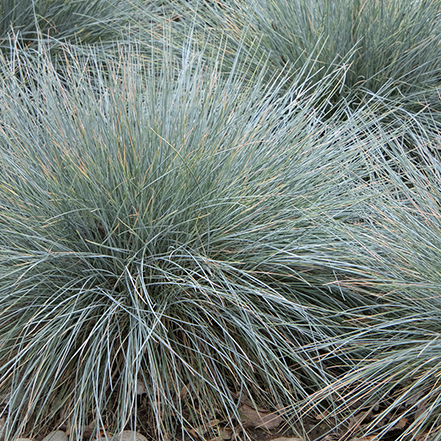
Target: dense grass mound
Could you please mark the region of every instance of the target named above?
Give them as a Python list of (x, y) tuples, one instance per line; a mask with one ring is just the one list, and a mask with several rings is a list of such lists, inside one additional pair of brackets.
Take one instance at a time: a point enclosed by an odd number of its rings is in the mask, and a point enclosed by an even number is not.
[(0, 292), (0, 394), (12, 392), (8, 404), (7, 437), (20, 432), (53, 427), (54, 421), (67, 420), (80, 437), (84, 424), (92, 419), (114, 431), (136, 425), (137, 391), (140, 384), (146, 389), (155, 429), (161, 438), (174, 432), (173, 419), (180, 420), (184, 429), (220, 414), (232, 425), (242, 395), (273, 409), (300, 401), (336, 379), (303, 346), (334, 337), (345, 329), (336, 311), (367, 303), (356, 292), (345, 298), (343, 288), (333, 289), (332, 284), (352, 268), (340, 258), (350, 252), (351, 237), (339, 236), (335, 225), (354, 222), (365, 215), (361, 201), (376, 194), (364, 180), (373, 171), (368, 159), (369, 139), (365, 139), (361, 150), (352, 124), (331, 126), (309, 110), (307, 97), (300, 101), (287, 94), (278, 99), (280, 85), (262, 83), (265, 72), (248, 84), (233, 71), (224, 79), (220, 66), (202, 64), (203, 57), (187, 50), (183, 66), (166, 60), (160, 69), (141, 63), (137, 52), (124, 53), (111, 70), (101, 74), (97, 63), (84, 64), (66, 52), (70, 67), (61, 78), (45, 53), (26, 59), (26, 74), (35, 79), (29, 87), (3, 59), (1, 93), (1, 136), (0, 227), (1, 259)]
[[(8, 441), (20, 434), (41, 434), (67, 423), (74, 439), (80, 439), (87, 423), (114, 433), (139, 427), (141, 413), (150, 420), (142, 430), (153, 438), (168, 440), (181, 435), (192, 437), (204, 426), (210, 439), (217, 436), (213, 419), (231, 427), (240, 424), (243, 402), (277, 412), (293, 425), (316, 412), (341, 436), (368, 436), (441, 440), (439, 416), (440, 204), (440, 61), (439, 2), (285, 1), (274, 0), (142, 2), (131, 3), (70, 2), (31, 2), (9, 7), (3, 23), (3, 50), (0, 67), (0, 398), (8, 400), (0, 415), (7, 419), (3, 434)], [(89, 15), (82, 29), (75, 27), (76, 18)], [(77, 8), (68, 22), (66, 8)]]

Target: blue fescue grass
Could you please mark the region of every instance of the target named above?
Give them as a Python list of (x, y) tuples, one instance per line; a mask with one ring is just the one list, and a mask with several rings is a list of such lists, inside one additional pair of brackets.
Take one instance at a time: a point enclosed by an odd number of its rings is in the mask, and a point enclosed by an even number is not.
[[(330, 2), (272, 2), (190, 3), (190, 16), (176, 3), (158, 6), (158, 22), (138, 4), (125, 35), (140, 38), (139, 45), (113, 44), (111, 51), (57, 42), (59, 58), (54, 59), (49, 40), (38, 40), (33, 51), (26, 51), (18, 38), (1, 59), (0, 112), (0, 323), (0, 395), (9, 393), (5, 434), (8, 440), (21, 433), (40, 433), (66, 421), (77, 438), (92, 420), (114, 432), (136, 427), (139, 402), (136, 391), (138, 381), (146, 388), (153, 436), (166, 440), (179, 430), (191, 437), (195, 426), (209, 426), (215, 416), (233, 427), (239, 420), (242, 400), (282, 413), (290, 424), (303, 420), (305, 410), (317, 409), (341, 429), (363, 409), (382, 407), (368, 425), (353, 425), (347, 433), (383, 436), (404, 416), (410, 420), (400, 437), (433, 436), (439, 440), (438, 334), (439, 290), (439, 96), (437, 88), (439, 61), (438, 3), (430, 1), (413, 3), (341, 1), (336, 15)], [(154, 34), (152, 22), (172, 25)], [(186, 42), (176, 34), (185, 28)]]
[(7, 0), (1, 0), (0, 5), (1, 16), (0, 25), (0, 47), (4, 50), (9, 50), (10, 42), (14, 37), (25, 46), (36, 46), (41, 39), (54, 44), (58, 41), (69, 41), (73, 43), (89, 44), (99, 42), (112, 42), (122, 37), (121, 31), (129, 24), (130, 3), (112, 0), (94, 0), (87, 3), (69, 0), (61, 3), (57, 2), (40, 0), (34, 1), (25, 0), (18, 2)]
[[(421, 111), (429, 106), (439, 111), (437, 88), (439, 84), (441, 49), (440, 6), (437, 0), (415, 1), (380, 0), (376, 1), (350, 0), (291, 0), (249, 0), (220, 2), (207, 0), (177, 1), (171, 3), (170, 10), (180, 10), (185, 20), (176, 25), (176, 34), (182, 33), (182, 22), (190, 23), (196, 35), (200, 35), (202, 40), (207, 40), (207, 31), (211, 31), (211, 40), (215, 46), (223, 33), (227, 38), (226, 46), (231, 63), (240, 47), (241, 57), (253, 70), (259, 68), (262, 57), (270, 60), (269, 76), (277, 72), (288, 77), (303, 71), (303, 79), (309, 78), (311, 87), (339, 67), (348, 66), (342, 73), (339, 83), (331, 93), (324, 94), (320, 99), (327, 102), (330, 112), (338, 103), (354, 108), (363, 105), (373, 97), (391, 100), (413, 112)], [(284, 85), (291, 87), (289, 79)]]
[[(402, 131), (413, 133), (413, 147), (419, 156), (409, 155), (408, 146), (403, 145), (402, 135), (385, 142), (390, 159), (384, 162), (376, 182), (386, 188), (391, 182), (397, 191), (385, 191), (371, 206), (370, 214), (362, 224), (348, 226), (348, 233), (358, 241), (361, 247), (355, 247), (352, 262), (363, 267), (372, 277), (367, 285), (365, 272), (358, 282), (365, 286), (365, 297), (374, 300), (377, 306), (369, 311), (354, 309), (346, 314), (351, 321), (353, 328), (329, 341), (329, 345), (320, 345), (323, 360), (345, 355), (353, 361), (352, 368), (348, 363), (334, 383), (310, 397), (305, 409), (318, 402), (326, 402), (339, 397), (329, 416), (332, 422), (338, 421), (342, 431), (348, 435), (367, 436), (374, 435), (380, 439), (405, 421), (397, 436), (399, 440), (427, 437), (435, 440), (441, 439), (439, 407), (440, 388), (438, 378), (440, 370), (439, 315), (441, 305), (439, 291), (440, 281), (439, 256), (441, 248), (440, 235), (440, 164), (437, 153), (438, 141), (419, 136), (410, 126), (403, 126)], [(352, 416), (357, 424), (347, 425)], [(359, 420), (361, 414), (370, 415), (363, 420)], [(348, 284), (357, 283), (355, 277)]]
[[(303, 347), (342, 333), (340, 313), (350, 305), (369, 304), (356, 292), (346, 298), (341, 287), (332, 289), (334, 281), (353, 269), (342, 257), (350, 253), (351, 237), (339, 234), (334, 226), (364, 217), (363, 201), (376, 195), (365, 181), (373, 169), (368, 159), (369, 139), (358, 140), (354, 123), (322, 122), (319, 108), (312, 112), (307, 102), (314, 101), (314, 93), (299, 97), (296, 89), (280, 98), (280, 83), (265, 84), (265, 69), (251, 81), (244, 79), (241, 68), (225, 77), (221, 51), (215, 64), (203, 62), (206, 57), (187, 48), (179, 63), (163, 54), (162, 65), (147, 61), (136, 52), (122, 52), (120, 60), (103, 71), (91, 52), (89, 63), (66, 48), (66, 70), (61, 77), (45, 51), (18, 64), (34, 82), (21, 82), (12, 65), (2, 59), (1, 122), (1, 242), (0, 317), (2, 322), (0, 392), (13, 391), (8, 403), (7, 438), (25, 430), (35, 432), (49, 426), (59, 414), (80, 435), (91, 413), (98, 424), (119, 431), (136, 421), (136, 381), (144, 382), (157, 435), (162, 438), (174, 433), (173, 421), (179, 420), (184, 431), (221, 413), (231, 426), (239, 418), (237, 393), (271, 409), (306, 399), (309, 392), (326, 386), (336, 378)], [(289, 417), (299, 417), (294, 408)]]

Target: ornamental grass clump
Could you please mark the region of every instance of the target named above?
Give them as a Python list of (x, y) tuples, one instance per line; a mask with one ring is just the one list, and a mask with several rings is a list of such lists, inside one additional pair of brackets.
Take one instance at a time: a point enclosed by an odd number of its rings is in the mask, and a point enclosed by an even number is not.
[(53, 45), (57, 45), (61, 41), (68, 41), (72, 43), (90, 44), (99, 42), (112, 43), (119, 37), (129, 24), (129, 13), (133, 10), (128, 2), (117, 0), (96, 0), (85, 2), (70, 0), (62, 2), (39, 0), (23, 0), (19, 1), (7, 0), (0, 0), (0, 47), (4, 50), (9, 51), (11, 40), (19, 41), (23, 47), (29, 46), (35, 48), (43, 39)]
[[(440, 5), (438, 1), (432, 0), (415, 1), (389, 0), (368, 1), (364, 0), (251, 0), (214, 2), (209, 0), (176, 1), (173, 10), (181, 3), (182, 15), (198, 29), (204, 29), (201, 35), (205, 39), (206, 29), (211, 29), (213, 41), (218, 38), (221, 30), (228, 38), (229, 55), (233, 61), (237, 47), (242, 47), (241, 56), (253, 69), (259, 66), (262, 57), (269, 57), (271, 70), (289, 76), (289, 72), (299, 72), (307, 62), (310, 68), (303, 78), (309, 77), (312, 84), (327, 75), (337, 67), (347, 64), (349, 68), (342, 82), (332, 95), (324, 95), (322, 99), (328, 101), (331, 110), (338, 102), (356, 107), (372, 97), (386, 97), (414, 109), (422, 110), (429, 104), (439, 109), (436, 90), (440, 77), (441, 44)], [(288, 79), (285, 86), (291, 85)], [(316, 61), (312, 66), (310, 60)]]
[[(374, 436), (380, 440), (390, 435), (399, 440), (412, 439), (441, 440), (440, 403), (441, 391), (440, 380), (441, 367), (440, 322), (441, 302), (440, 293), (441, 273), (439, 265), (441, 257), (441, 195), (439, 187), (441, 164), (433, 153), (440, 145), (414, 135), (414, 149), (419, 151), (418, 159), (413, 158), (397, 136), (396, 141), (388, 140), (389, 148), (393, 149), (394, 157), (383, 164), (381, 178), (376, 182), (380, 185), (393, 180), (396, 191), (392, 193), (385, 188), (383, 196), (371, 201), (370, 214), (361, 225), (348, 225), (348, 234), (356, 238), (362, 246), (353, 248), (353, 265), (363, 264), (363, 280), (367, 280), (365, 270), (372, 274), (370, 287), (365, 292), (365, 298), (375, 300), (377, 307), (369, 313), (354, 309), (346, 313), (352, 316), (353, 329), (330, 340), (327, 347), (322, 346), (322, 362), (326, 362), (330, 357), (345, 358), (353, 361), (333, 384), (310, 397), (309, 406), (338, 395), (340, 402), (327, 414), (330, 422), (339, 421), (337, 430), (345, 432), (347, 436)], [(412, 131), (412, 127), (403, 127), (403, 131)]]
[[(363, 202), (375, 193), (365, 179), (372, 171), (369, 165), (369, 136), (358, 142), (354, 126), (320, 121), (319, 112), (308, 105), (308, 97), (298, 98), (294, 90), (280, 98), (281, 83), (264, 83), (265, 71), (248, 82), (233, 70), (225, 77), (221, 52), (216, 63), (203, 64), (203, 59), (216, 59), (185, 49), (179, 64), (163, 54), (162, 66), (144, 61), (135, 50), (122, 51), (119, 60), (102, 72), (92, 53), (88, 62), (65, 49), (66, 69), (61, 76), (45, 51), (13, 64), (1, 59), (0, 110), (1, 177), (0, 189), (0, 396), (7, 396), (5, 435), (7, 441), (20, 433), (41, 433), (63, 423), (69, 424), (71, 436), (81, 438), (85, 425), (94, 421), (96, 431), (105, 426), (110, 433), (136, 427), (141, 391), (151, 422), (148, 427), (162, 440), (179, 429), (192, 437), (191, 427), (202, 424), (210, 428), (215, 417), (231, 426), (241, 420), (238, 408), (244, 399), (273, 410), (296, 403), (336, 380), (332, 371), (316, 361), (310, 350), (318, 341), (329, 340), (345, 330), (341, 315), (346, 308), (367, 304), (363, 297), (333, 284), (352, 268), (341, 257), (352, 254), (350, 238), (340, 235), (336, 225), (355, 222), (367, 215)], [(286, 416), (296, 418), (296, 408)]]

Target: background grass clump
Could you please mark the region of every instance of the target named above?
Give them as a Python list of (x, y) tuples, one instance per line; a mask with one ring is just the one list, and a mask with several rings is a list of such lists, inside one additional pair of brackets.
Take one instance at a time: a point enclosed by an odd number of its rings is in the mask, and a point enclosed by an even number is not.
[(249, 63), (259, 63), (263, 53), (270, 56), (271, 68), (281, 72), (302, 70), (309, 59), (316, 61), (310, 69), (316, 80), (347, 61), (350, 65), (340, 92), (341, 97), (348, 97), (349, 102), (362, 92), (380, 93), (386, 84), (390, 84), (397, 94), (407, 95), (421, 91), (426, 88), (437, 87), (439, 76), (440, 45), (439, 40), (440, 30), (439, 23), (440, 7), (439, 2), (433, 0), (409, 2), (391, 0), (387, 1), (340, 0), (331, 2), (326, 0), (295, 1), (275, 0), (246, 0), (239, 2), (218, 2), (196, 0), (183, 2), (190, 11), (183, 9), (184, 18), (193, 18), (196, 27), (213, 30), (213, 38), (222, 31), (228, 34), (230, 53), (234, 59), (234, 45), (246, 48), (242, 53)]
[(118, 37), (122, 38), (122, 31), (127, 29), (130, 3), (112, 0), (95, 0), (88, 2), (72, 0), (60, 2), (49, 0), (25, 0), (18, 2), (10, 0), (1, 0), (0, 5), (0, 41), (2, 50), (8, 52), (12, 40), (18, 42), (23, 46), (36, 48), (43, 40), (55, 46), (61, 41), (84, 44), (88, 44), (100, 42), (105, 43), (114, 42)]
[(435, 119), (439, 126), (439, 93), (441, 48), (440, 5), (437, 0), (418, 1), (310, 0), (252, 0), (234, 1), (188, 0), (171, 3), (170, 10), (179, 10), (183, 20), (174, 27), (177, 35), (185, 35), (185, 26), (191, 23), (195, 36), (214, 45), (224, 44), (230, 64), (234, 63), (236, 51), (240, 48), (242, 60), (251, 67), (251, 72), (259, 69), (262, 59), (269, 59), (269, 77), (274, 74), (285, 77), (286, 88), (291, 86), (291, 77), (296, 78), (299, 72), (311, 88), (329, 74), (340, 70), (340, 75), (335, 77), (333, 88), (317, 98), (321, 104), (326, 103), (328, 113), (333, 114), (340, 105), (349, 109), (355, 109), (368, 103), (378, 102), (383, 105), (375, 111), (388, 115), (392, 108), (416, 115), (428, 125), (432, 124), (427, 120)]
[[(365, 247), (357, 249), (366, 265), (382, 277), (377, 280), (378, 285), (383, 285), (381, 297), (385, 304), (384, 313), (371, 316), (368, 328), (354, 333), (340, 346), (344, 352), (355, 354), (360, 347), (369, 352), (368, 359), (357, 359), (356, 368), (348, 371), (331, 387), (333, 391), (342, 390), (346, 399), (361, 403), (353, 409), (353, 415), (363, 408), (380, 404), (380, 410), (363, 429), (366, 433), (375, 433), (381, 438), (404, 418), (407, 423), (399, 435), (400, 440), (425, 436), (440, 439), (440, 415), (439, 411), (440, 389), (439, 381), (440, 329), (438, 318), (440, 309), (440, 269), (438, 264), (440, 249), (440, 171), (439, 164), (428, 153), (426, 162), (412, 160), (397, 142), (394, 161), (402, 166), (400, 175), (395, 168), (387, 170), (387, 177), (397, 182), (402, 181), (399, 194), (395, 198), (387, 192), (382, 202), (376, 201), (374, 221), (364, 226), (358, 233), (359, 240)], [(421, 150), (432, 150), (436, 145), (418, 145)], [(346, 412), (346, 417), (339, 420), (348, 418), (348, 409), (341, 405), (341, 411)]]
[[(320, 414), (340, 436), (387, 436), (400, 425), (399, 439), (441, 438), (439, 419), (439, 170), (439, 1), (261, 1), (221, 2), (204, 1), (89, 3), (84, 2), (3, 4), (3, 48), (0, 72), (0, 396), (6, 397), (4, 437), (9, 440), (23, 433), (38, 436), (67, 422), (74, 438), (81, 439), (85, 426), (94, 421), (95, 434), (104, 426), (113, 434), (128, 428), (141, 430), (153, 438), (195, 437), (193, 429), (203, 427), (216, 437), (215, 417), (231, 428), (241, 422), (241, 405), (244, 401), (282, 415), (306, 440), (305, 417)], [(148, 413), (149, 427), (140, 426), (139, 411)], [(77, 34), (77, 16), (84, 25)]]

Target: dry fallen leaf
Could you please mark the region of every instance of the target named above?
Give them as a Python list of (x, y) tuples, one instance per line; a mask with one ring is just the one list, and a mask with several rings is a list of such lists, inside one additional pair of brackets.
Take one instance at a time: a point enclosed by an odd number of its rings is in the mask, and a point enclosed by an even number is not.
[(226, 428), (219, 428), (218, 435), (218, 436), (207, 441), (221, 441), (230, 440), (236, 435), (233, 430), (229, 427), (224, 427)]
[(290, 438), (284, 437), (281, 437), (270, 440), (271, 441), (305, 441), (301, 438), (295, 438), (297, 437)]
[(232, 429), (228, 427), (224, 428), (221, 428), (219, 431), (219, 437), (222, 441), (225, 440), (229, 440), (233, 437), (233, 433), (234, 433)]
[(352, 428), (357, 426), (367, 419), (371, 417), (372, 416), (372, 412), (370, 410), (365, 412), (360, 412), (354, 416), (350, 417), (349, 420), (349, 428)]
[(424, 392), (422, 391), (419, 392), (411, 396), (404, 404), (407, 407), (411, 406), (415, 404), (419, 401), (422, 396), (424, 396)]
[(140, 395), (145, 394), (148, 392), (143, 381), (137, 380), (136, 383), (136, 391), (137, 395)]
[(420, 418), (420, 417), (426, 410), (426, 401), (422, 401), (424, 402), (419, 402), (417, 405), (417, 410), (415, 413), (414, 419), (416, 420)]
[(315, 417), (317, 420), (323, 420), (327, 418), (329, 414), (327, 411), (323, 411), (323, 412), (317, 414)]
[(273, 429), (279, 426), (282, 422), (282, 418), (275, 413), (268, 412), (260, 409), (256, 410), (246, 404), (240, 406), (239, 410), (243, 416), (242, 421), (244, 427), (250, 427), (263, 428), (269, 430)]
[(405, 427), (408, 421), (408, 419), (404, 417), (403, 417), (395, 424), (393, 428), (396, 429), (401, 429)]
[(416, 441), (426, 441), (428, 440), (431, 433), (430, 430), (425, 430), (424, 432), (417, 436)]
[(185, 385), (181, 388), (180, 393), (180, 400), (183, 401), (186, 397), (188, 393), (188, 389), (186, 385)]
[(218, 425), (220, 421), (218, 419), (214, 419), (210, 421), (207, 424), (196, 427), (189, 430), (190, 433), (195, 436), (197, 435), (203, 438), (203, 434), (207, 432), (209, 429), (209, 427), (214, 427)]

